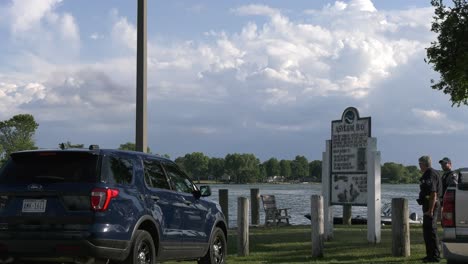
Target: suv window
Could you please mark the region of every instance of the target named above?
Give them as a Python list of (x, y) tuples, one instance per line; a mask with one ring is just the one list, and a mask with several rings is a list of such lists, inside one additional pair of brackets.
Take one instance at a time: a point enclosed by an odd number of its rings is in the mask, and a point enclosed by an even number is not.
[(146, 160), (143, 160), (144, 166), (145, 183), (146, 183), (148, 187), (166, 189), (170, 189), (167, 179), (165, 175), (159, 162), (155, 160), (148, 159), (144, 159)]
[(27, 183), (72, 182), (96, 182), (97, 171), (98, 156), (90, 153), (82, 152), (31, 152), (27, 153), (16, 153), (12, 154), (11, 158), (3, 168), (0, 175), (0, 183)]
[(102, 179), (107, 179), (110, 183), (125, 184), (131, 184), (133, 177), (133, 160), (120, 157), (112, 155), (107, 155), (103, 157), (102, 170), (102, 175), (103, 175)]
[(172, 185), (175, 190), (180, 192), (191, 193), (195, 190), (194, 184), (191, 182), (189, 178), (174, 165), (172, 164), (164, 164), (167, 173), (171, 180)]

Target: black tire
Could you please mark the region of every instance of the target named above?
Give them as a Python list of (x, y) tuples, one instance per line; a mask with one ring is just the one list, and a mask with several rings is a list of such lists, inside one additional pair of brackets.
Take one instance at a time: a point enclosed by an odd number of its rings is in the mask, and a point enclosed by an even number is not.
[(227, 245), (226, 238), (224, 233), (221, 228), (216, 227), (211, 237), (210, 242), (209, 248), (205, 256), (198, 260), (198, 264), (225, 264), (227, 255)]
[(123, 263), (126, 264), (156, 264), (156, 259), (155, 246), (153, 240), (151, 236), (147, 231), (143, 230), (137, 230), (135, 234), (135, 238), (132, 244), (132, 247), (129, 255)]

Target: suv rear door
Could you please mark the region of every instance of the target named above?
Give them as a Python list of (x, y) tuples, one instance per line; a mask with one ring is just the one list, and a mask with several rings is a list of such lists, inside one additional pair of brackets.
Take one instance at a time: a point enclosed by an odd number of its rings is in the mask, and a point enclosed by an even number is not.
[(19, 152), (13, 154), (0, 173), (0, 227), (4, 232), (0, 235), (4, 240), (9, 237), (24, 238), (32, 237), (36, 238), (53, 236), (63, 230), (76, 232), (69, 235), (80, 236), (85, 234), (89, 224), (93, 221), (93, 213), (90, 206), (90, 190), (98, 179), (99, 163), (99, 156), (96, 152), (82, 151), (35, 151), (33, 152)]

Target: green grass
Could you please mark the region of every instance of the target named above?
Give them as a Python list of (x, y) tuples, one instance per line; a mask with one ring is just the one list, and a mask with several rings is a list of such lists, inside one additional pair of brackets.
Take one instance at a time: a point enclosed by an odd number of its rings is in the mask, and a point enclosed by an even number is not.
[[(411, 253), (410, 257), (392, 257), (392, 241), (391, 226), (382, 227), (381, 238), (381, 243), (375, 244), (367, 242), (367, 227), (364, 225), (355, 225), (350, 227), (339, 225), (335, 225), (334, 234), (334, 238), (330, 241), (325, 242), (323, 256), (322, 258), (312, 258), (311, 253), (311, 226), (262, 227), (250, 229), (250, 240), (249, 255), (244, 257), (237, 256), (237, 237), (236, 230), (229, 230), (228, 237), (228, 254), (227, 263), (231, 264), (236, 263), (344, 263), (368, 264), (366, 263), (421, 263), (421, 258), (425, 257), (425, 250), (422, 233), (422, 227), (419, 225), (411, 225), (410, 233), (411, 247)], [(185, 263), (197, 263), (193, 261)]]

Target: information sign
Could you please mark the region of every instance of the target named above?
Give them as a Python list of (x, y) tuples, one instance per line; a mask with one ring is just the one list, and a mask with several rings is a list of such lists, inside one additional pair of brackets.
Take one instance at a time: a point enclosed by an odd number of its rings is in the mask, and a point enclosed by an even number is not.
[(357, 108), (349, 107), (343, 113), (341, 120), (332, 121), (331, 132), (331, 186), (331, 204), (340, 204), (363, 205), (367, 205), (367, 162), (366, 158), (367, 152), (367, 140), (371, 135), (371, 117), (360, 118)]

